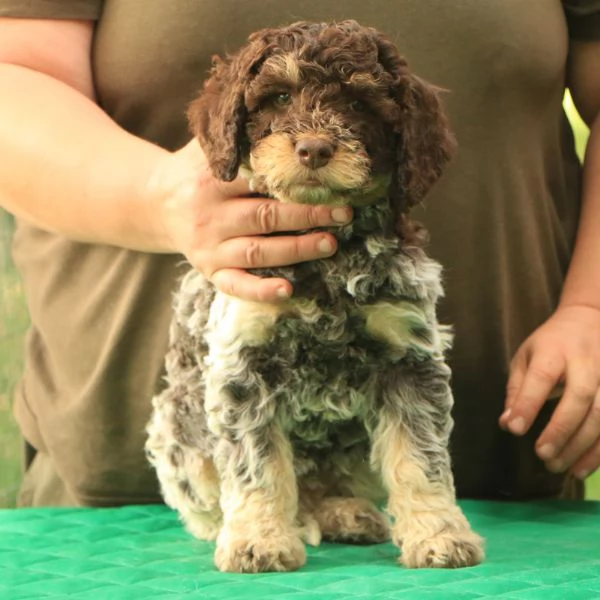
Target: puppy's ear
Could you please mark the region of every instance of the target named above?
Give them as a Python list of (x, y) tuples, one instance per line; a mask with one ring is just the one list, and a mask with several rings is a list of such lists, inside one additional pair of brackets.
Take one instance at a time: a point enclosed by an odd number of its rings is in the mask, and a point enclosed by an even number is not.
[(402, 111), (397, 151), (398, 184), (408, 208), (412, 208), (422, 200), (441, 175), (455, 148), (455, 140), (451, 132), (440, 101), (438, 89), (413, 75), (407, 75), (404, 83)]
[(210, 78), (206, 81), (199, 97), (190, 104), (187, 114), (192, 133), (197, 137), (205, 153), (214, 176), (225, 181), (231, 181), (236, 178), (246, 145), (245, 126), (247, 115), (245, 103), (245, 91), (249, 83), (254, 77), (265, 57), (267, 46), (266, 42), (255, 34), (248, 45), (243, 48), (238, 54), (226, 60), (213, 57), (213, 67)]
[(393, 78), (393, 93), (399, 108), (398, 117), (395, 124), (397, 161), (397, 171), (396, 192), (403, 210), (410, 209), (421, 201), (442, 173), (446, 164), (450, 159), (456, 144), (452, 134), (439, 97), (440, 90), (411, 73), (405, 60), (398, 53), (394, 45), (385, 36), (378, 39), (379, 61)]

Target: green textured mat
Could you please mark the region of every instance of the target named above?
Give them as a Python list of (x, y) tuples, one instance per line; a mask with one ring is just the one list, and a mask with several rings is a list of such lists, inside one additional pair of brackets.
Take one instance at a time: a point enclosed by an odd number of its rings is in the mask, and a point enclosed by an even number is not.
[(237, 599), (252, 598), (287, 600), (371, 599), (478, 599), (483, 598), (565, 600), (600, 599), (600, 502), (571, 503), (543, 502), (517, 505), (483, 502), (461, 502), (476, 531), (487, 538), (487, 561), (478, 567), (456, 570), (409, 570), (395, 564), (397, 552), (392, 545), (356, 547), (325, 544), (318, 548), (310, 548), (307, 566), (295, 573), (255, 575), (220, 574), (212, 565), (213, 544), (196, 541), (184, 531), (173, 512), (163, 506), (131, 507), (116, 509), (54, 509), (0, 510), (0, 599), (7, 600), (73, 597), (92, 600), (179, 599)]

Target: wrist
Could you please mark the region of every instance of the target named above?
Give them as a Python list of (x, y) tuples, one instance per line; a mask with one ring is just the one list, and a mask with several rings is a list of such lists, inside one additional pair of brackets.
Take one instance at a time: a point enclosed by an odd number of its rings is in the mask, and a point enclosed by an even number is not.
[(566, 289), (560, 299), (556, 310), (579, 308), (598, 311), (600, 312), (600, 298), (597, 298), (595, 294), (586, 294), (582, 293), (576, 294), (568, 293)]
[[(595, 257), (596, 252), (588, 252), (584, 253), (580, 245), (578, 253), (577, 250), (568, 272), (559, 301), (559, 308), (574, 307), (585, 307), (600, 311), (600, 281), (597, 279), (599, 274), (596, 266), (590, 256)], [(581, 259), (585, 257), (585, 262)]]
[(176, 253), (178, 250), (175, 245), (169, 230), (167, 210), (170, 195), (165, 179), (165, 173), (168, 169), (167, 165), (173, 160), (173, 153), (157, 147), (158, 151), (146, 157), (139, 169), (134, 195), (138, 203), (138, 208), (132, 211), (132, 219), (140, 219), (135, 224), (140, 232), (142, 249), (148, 252), (159, 253)]
[(205, 156), (196, 140), (193, 140), (184, 147), (174, 152), (165, 152), (155, 160), (144, 183), (142, 195), (146, 209), (148, 225), (151, 231), (155, 246), (152, 251), (163, 253), (185, 253), (186, 244), (194, 227), (193, 222), (197, 211), (198, 189), (204, 176), (208, 173)]

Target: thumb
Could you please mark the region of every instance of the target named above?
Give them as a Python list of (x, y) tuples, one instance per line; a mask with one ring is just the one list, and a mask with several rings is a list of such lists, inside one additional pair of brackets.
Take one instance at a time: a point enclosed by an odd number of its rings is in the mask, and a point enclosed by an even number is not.
[(515, 401), (523, 384), (527, 370), (528, 360), (528, 354), (525, 350), (521, 348), (516, 353), (511, 363), (506, 388), (506, 394), (505, 398), (504, 411), (499, 419), (499, 423), (502, 428), (506, 428), (511, 415), (511, 411)]
[(226, 198), (245, 197), (251, 194), (249, 180), (238, 173), (237, 177), (230, 182), (223, 181), (214, 177), (212, 173), (208, 159), (198, 139), (194, 137), (184, 146), (175, 153), (180, 159), (188, 162), (188, 167), (198, 171), (198, 173), (208, 173), (213, 179), (215, 185), (221, 196)]

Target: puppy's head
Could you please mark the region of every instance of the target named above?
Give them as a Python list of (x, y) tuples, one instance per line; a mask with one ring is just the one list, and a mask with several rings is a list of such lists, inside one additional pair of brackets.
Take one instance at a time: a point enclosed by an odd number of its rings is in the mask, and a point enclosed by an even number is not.
[(215, 176), (224, 180), (234, 180), (240, 168), (249, 174), (256, 190), (284, 201), (360, 205), (388, 195), (401, 213), (420, 201), (441, 173), (450, 153), (452, 141), (435, 88), (413, 75), (391, 41), (374, 29), (363, 27), (352, 21), (331, 24), (297, 23), (286, 28), (262, 30), (252, 35), (247, 45), (227, 60), (215, 59), (213, 71), (199, 98), (190, 105), (188, 114), (192, 129), (203, 147)]

